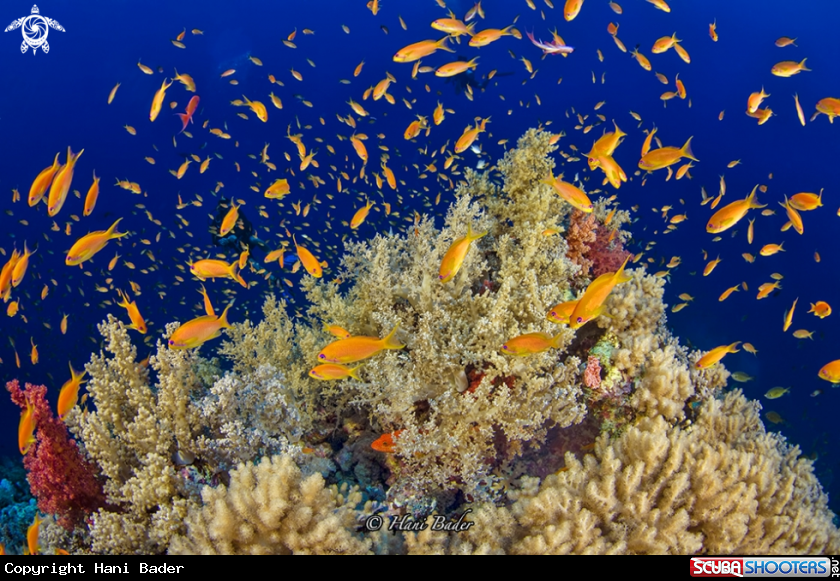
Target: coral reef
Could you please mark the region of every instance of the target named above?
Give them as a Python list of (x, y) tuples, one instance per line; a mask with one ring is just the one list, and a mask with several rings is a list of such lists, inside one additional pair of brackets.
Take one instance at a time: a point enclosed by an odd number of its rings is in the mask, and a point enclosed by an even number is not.
[(26, 384), (25, 388), (21, 389), (17, 380), (6, 383), (6, 389), (10, 392), (12, 401), (24, 411), (29, 403), (33, 408), (33, 416), (37, 426), (35, 443), (23, 459), (31, 492), (36, 499), (40, 512), (57, 515), (59, 524), (68, 530), (81, 523), (87, 515), (104, 505), (105, 501), (101, 482), (96, 478), (94, 465), (82, 456), (75, 441), (70, 438), (65, 424), (53, 414), (45, 397), (47, 390), (46, 386)]
[[(440, 230), (428, 215), (406, 234), (379, 234), (370, 240), (347, 242), (337, 281), (303, 277), (307, 307), (292, 320), (284, 303), (268, 296), (260, 323), (235, 322), (218, 352), (233, 368), (229, 371), (191, 351), (170, 351), (164, 340), (177, 326), (171, 324), (147, 367), (139, 363), (124, 326), (112, 317), (100, 326), (107, 345), (87, 366), (94, 409), (75, 409), (67, 419), (83, 453), (102, 471), (107, 504), (94, 513), (89, 542), (84, 535), (55, 539), (80, 551), (123, 553), (351, 553), (384, 552), (480, 554), (523, 553), (816, 553), (840, 551), (840, 537), (810, 462), (776, 435), (765, 432), (757, 410), (740, 392), (723, 393), (728, 374), (722, 365), (695, 371), (697, 357), (667, 331), (662, 279), (634, 267), (606, 300), (606, 315), (574, 331), (545, 319), (550, 306), (575, 298), (596, 276), (616, 270), (627, 257), (629, 214), (598, 199), (591, 214), (576, 213), (542, 181), (554, 168), (549, 133), (530, 129), (496, 166), (503, 180), (467, 168)], [(383, 336), (396, 326), (404, 349), (383, 351), (362, 363), (358, 378), (324, 383), (308, 376), (320, 350), (334, 339), (322, 327), (337, 324), (355, 335)], [(402, 534), (362, 533), (362, 518), (375, 514), (390, 522), (407, 516), (425, 523), (431, 515), (457, 516), (466, 512), (472, 527), (457, 534), (429, 529)], [(438, 278), (438, 266), (451, 244), (469, 228), (489, 233), (472, 244), (457, 275), (444, 285)], [(507, 339), (536, 331), (558, 336), (557, 348), (524, 357), (504, 356), (499, 349)], [(392, 448), (370, 447), (385, 434)], [(548, 228), (565, 231), (565, 236), (544, 236)]]

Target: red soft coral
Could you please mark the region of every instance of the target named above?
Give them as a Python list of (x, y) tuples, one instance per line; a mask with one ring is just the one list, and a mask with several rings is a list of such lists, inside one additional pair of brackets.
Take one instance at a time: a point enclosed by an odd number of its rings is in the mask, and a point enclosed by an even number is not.
[(612, 231), (602, 225), (598, 224), (595, 229), (595, 234), (594, 239), (590, 244), (587, 258), (591, 263), (591, 272), (593, 279), (604, 274), (617, 271), (621, 266), (625, 260), (631, 253), (625, 250), (622, 243), (615, 237), (611, 241)]
[(36, 441), (24, 458), (24, 466), (27, 471), (31, 491), (37, 500), (39, 509), (45, 513), (55, 514), (58, 518), (58, 523), (69, 530), (83, 521), (84, 517), (106, 503), (101, 483), (95, 476), (95, 466), (82, 456), (75, 441), (70, 438), (65, 424), (53, 414), (45, 397), (47, 386), (26, 384), (25, 389), (21, 389), (17, 380), (6, 383), (6, 389), (10, 392), (13, 402), (23, 409), (27, 408), (27, 401), (34, 406), (34, 418), (36, 422)]

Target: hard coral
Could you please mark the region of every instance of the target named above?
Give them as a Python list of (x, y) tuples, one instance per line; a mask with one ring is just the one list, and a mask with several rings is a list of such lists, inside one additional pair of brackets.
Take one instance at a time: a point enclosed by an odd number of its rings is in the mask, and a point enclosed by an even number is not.
[(34, 418), (37, 424), (36, 442), (24, 458), (24, 465), (28, 472), (27, 476), (32, 494), (36, 497), (40, 511), (57, 515), (59, 524), (69, 530), (81, 523), (85, 517), (105, 504), (105, 498), (101, 484), (95, 475), (96, 467), (82, 456), (75, 441), (70, 438), (65, 424), (52, 414), (45, 396), (47, 390), (46, 386), (26, 384), (25, 389), (21, 389), (17, 380), (6, 383), (6, 388), (11, 394), (13, 402), (25, 410), (28, 402), (34, 407)]

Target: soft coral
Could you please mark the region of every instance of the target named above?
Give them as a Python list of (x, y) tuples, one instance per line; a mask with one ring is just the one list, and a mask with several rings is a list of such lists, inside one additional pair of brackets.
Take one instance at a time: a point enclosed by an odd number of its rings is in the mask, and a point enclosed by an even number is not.
[(69, 530), (83, 521), (85, 516), (106, 504), (101, 482), (95, 477), (95, 466), (83, 457), (75, 441), (70, 438), (65, 424), (53, 414), (45, 397), (47, 386), (26, 384), (25, 389), (21, 389), (17, 380), (12, 380), (5, 385), (14, 403), (26, 410), (28, 401), (34, 408), (34, 416), (36, 423), (36, 442), (23, 459), (32, 494), (36, 497), (39, 509), (45, 513), (55, 514), (60, 524)]

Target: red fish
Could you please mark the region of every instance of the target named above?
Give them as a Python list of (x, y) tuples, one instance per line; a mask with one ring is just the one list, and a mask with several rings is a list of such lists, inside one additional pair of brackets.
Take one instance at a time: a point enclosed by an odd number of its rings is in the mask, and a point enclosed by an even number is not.
[(199, 96), (195, 95), (190, 100), (187, 105), (185, 113), (175, 113), (181, 120), (183, 125), (181, 131), (179, 131), (179, 134), (185, 130), (187, 126), (192, 120), (193, 115), (197, 108), (199, 101), (200, 101)]

